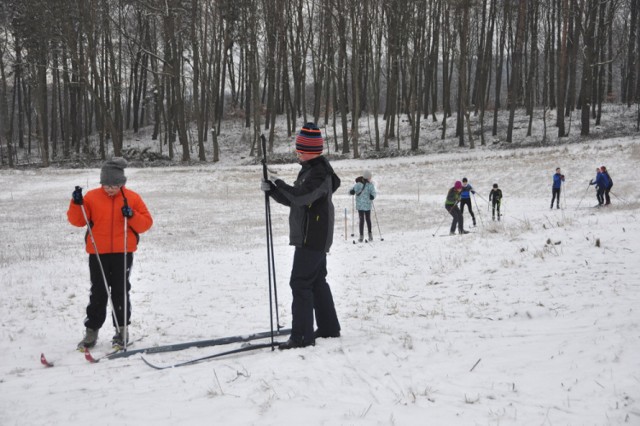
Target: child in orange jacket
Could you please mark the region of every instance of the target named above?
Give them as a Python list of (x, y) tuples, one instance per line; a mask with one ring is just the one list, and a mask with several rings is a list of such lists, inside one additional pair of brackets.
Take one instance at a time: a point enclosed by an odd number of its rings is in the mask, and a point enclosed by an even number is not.
[[(124, 261), (125, 245), (125, 216), (127, 220), (126, 251), (126, 298), (127, 312), (126, 324), (130, 324), (130, 286), (129, 277), (133, 260), (133, 254), (137, 249), (140, 235), (151, 228), (153, 220), (142, 198), (135, 192), (125, 187), (126, 179), (124, 172), (127, 162), (119, 157), (105, 162), (101, 170), (100, 182), (102, 187), (88, 191), (83, 197), (82, 188), (77, 187), (73, 193), (67, 213), (68, 220), (72, 225), (80, 227), (91, 225), (91, 233), (85, 235), (86, 250), (89, 255), (89, 264), (91, 284), (89, 303), (86, 309), (85, 328), (85, 335), (78, 345), (78, 350), (93, 347), (97, 340), (99, 330), (105, 322), (108, 300), (107, 285), (110, 290), (115, 316), (120, 330), (112, 339), (113, 346), (123, 346), (126, 338), (123, 328), (125, 324), (125, 266)], [(107, 281), (106, 286), (103, 280), (103, 274)]]

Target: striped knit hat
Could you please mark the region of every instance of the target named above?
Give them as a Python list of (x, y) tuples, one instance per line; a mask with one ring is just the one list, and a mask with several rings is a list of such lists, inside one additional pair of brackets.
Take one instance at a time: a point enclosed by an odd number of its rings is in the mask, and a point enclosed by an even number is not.
[(324, 141), (322, 137), (320, 129), (316, 125), (315, 123), (309, 122), (303, 125), (296, 138), (296, 151), (302, 153), (312, 153), (321, 154), (323, 151), (323, 147)]

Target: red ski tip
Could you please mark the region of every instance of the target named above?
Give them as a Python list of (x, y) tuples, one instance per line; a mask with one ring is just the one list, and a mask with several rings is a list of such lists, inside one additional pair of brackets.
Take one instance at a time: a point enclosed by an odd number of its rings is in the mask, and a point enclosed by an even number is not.
[(41, 353), (40, 360), (43, 365), (47, 367), (53, 367), (54, 365), (54, 364), (49, 362), (46, 358), (44, 354), (45, 353)]
[(91, 354), (88, 348), (85, 348), (84, 352), (85, 358), (88, 361), (92, 363), (96, 363), (97, 361)]

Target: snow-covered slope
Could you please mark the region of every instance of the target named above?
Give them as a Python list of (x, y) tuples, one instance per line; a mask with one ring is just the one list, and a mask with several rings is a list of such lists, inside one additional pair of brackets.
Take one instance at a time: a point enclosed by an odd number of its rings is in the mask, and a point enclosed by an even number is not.
[[(640, 424), (640, 242), (638, 168), (640, 161), (640, 140), (627, 138), (548, 148), (509, 150), (483, 150), (390, 159), (333, 162), (344, 183), (335, 196), (336, 216), (334, 245), (329, 256), (329, 277), (342, 327), (342, 338), (319, 340), (314, 348), (285, 351), (256, 351), (178, 369), (155, 371), (136, 356), (89, 365), (74, 348), (81, 337), (89, 286), (87, 259), (82, 242), (84, 231), (66, 223), (66, 209), (74, 186), (97, 187), (99, 169), (0, 171), (0, 418), (1, 425), (88, 424), (96, 425), (219, 424), (337, 425), (568, 424)], [(142, 194), (155, 219), (154, 228), (142, 237), (132, 276), (132, 335), (141, 347), (269, 330), (269, 317), (263, 195), (259, 189), (260, 167), (224, 162), (217, 165), (127, 170), (130, 188)], [(375, 203), (374, 242), (353, 245), (350, 184), (365, 168), (372, 171), (380, 194)], [(448, 237), (449, 217), (443, 206), (447, 189), (465, 175), (478, 192), (474, 201), (478, 224), (469, 235)], [(287, 245), (287, 208), (272, 203), (280, 323), (290, 327), (289, 274), (293, 249)], [(599, 165), (606, 165), (614, 180), (613, 206), (595, 209), (595, 190), (587, 184)], [(561, 210), (549, 210), (551, 177), (558, 166), (567, 177)], [(146, 356), (162, 366), (218, 351), (217, 347)], [(504, 190), (503, 221), (492, 222), (485, 201), (494, 182)], [(108, 350), (112, 329), (104, 325), (95, 356)], [(277, 166), (280, 176), (290, 182), (297, 174), (298, 165)], [(41, 351), (56, 365), (48, 370), (38, 363)]]

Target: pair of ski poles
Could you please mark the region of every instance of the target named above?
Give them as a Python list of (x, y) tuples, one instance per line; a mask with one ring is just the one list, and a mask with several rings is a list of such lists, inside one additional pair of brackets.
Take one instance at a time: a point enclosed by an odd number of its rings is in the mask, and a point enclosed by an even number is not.
[[(265, 191), (265, 213), (267, 256), (269, 294), (270, 327), (271, 345), (272, 352), (277, 344), (275, 341), (275, 334), (282, 328), (279, 323), (278, 302), (276, 278), (274, 253), (273, 248), (273, 237), (269, 194)], [(262, 133), (260, 136), (263, 156), (262, 160), (263, 170), (263, 177), (264, 181), (268, 181), (267, 155), (266, 138)], [(274, 328), (274, 305), (275, 307), (275, 321), (277, 328), (277, 332)]]
[[(128, 217), (124, 216), (124, 295), (124, 319), (123, 332), (121, 333), (113, 303), (111, 294), (98, 249), (86, 211), (83, 204), (80, 204), (80, 206), (95, 253), (107, 295), (109, 304), (117, 333), (123, 337), (124, 352), (127, 350), (128, 339), (127, 328), (128, 305), (127, 284), (128, 280), (127, 273), (127, 245), (128, 223)], [(123, 198), (125, 207), (128, 207), (127, 200), (122, 187), (120, 188)], [(76, 185), (76, 190), (81, 188)]]

